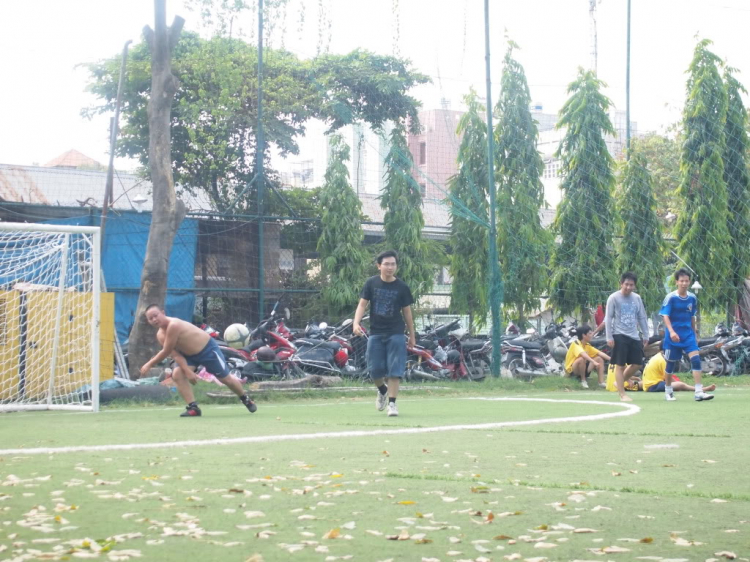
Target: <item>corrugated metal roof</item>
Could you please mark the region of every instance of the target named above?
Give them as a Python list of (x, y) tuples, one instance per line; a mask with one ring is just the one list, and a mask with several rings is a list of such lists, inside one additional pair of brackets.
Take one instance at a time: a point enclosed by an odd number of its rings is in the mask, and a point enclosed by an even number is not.
[[(58, 206), (102, 207), (107, 175), (105, 171), (0, 164), (0, 199), (7, 201)], [(152, 186), (150, 182), (136, 175), (116, 171), (114, 176), (113, 191), (114, 209), (140, 209), (131, 201), (140, 194), (148, 200), (140, 207), (141, 211), (150, 211), (152, 207)], [(178, 186), (178, 197), (184, 201), (189, 211), (212, 211), (213, 209), (206, 195), (195, 197), (180, 191)]]
[[(102, 207), (106, 182), (106, 172), (102, 171), (0, 164), (0, 199), (6, 201), (69, 207)], [(115, 172), (113, 189), (114, 209), (152, 211), (152, 186), (150, 182), (134, 174)], [(425, 223), (425, 231), (440, 236), (449, 234), (451, 220), (449, 206), (440, 199), (424, 198), (422, 207)], [(360, 194), (363, 213), (373, 222), (382, 223), (385, 212), (380, 206), (379, 196), (374, 194)], [(195, 197), (181, 190), (177, 188), (178, 196), (186, 205), (190, 212), (215, 211), (205, 192)], [(556, 209), (540, 209), (540, 217), (545, 228), (550, 226), (555, 217)], [(382, 225), (367, 225), (365, 230), (373, 233), (382, 232)], [(132, 202), (139, 194), (148, 200), (140, 208)]]

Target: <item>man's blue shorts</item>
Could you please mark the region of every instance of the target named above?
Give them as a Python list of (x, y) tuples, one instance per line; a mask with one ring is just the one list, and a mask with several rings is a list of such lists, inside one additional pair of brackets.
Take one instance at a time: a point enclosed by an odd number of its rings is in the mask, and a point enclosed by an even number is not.
[(378, 334), (374, 335), (370, 335), (367, 344), (367, 363), (371, 378), (375, 380), (383, 378), (402, 378), (406, 368), (406, 346), (407, 340), (405, 334), (395, 334), (385, 335)]
[(214, 339), (210, 339), (202, 351), (194, 355), (185, 355), (185, 358), (189, 365), (194, 366), (198, 366), (202, 365), (211, 374), (220, 379), (225, 377), (229, 374), (230, 370), (225, 358), (218, 345)]
[(665, 381), (661, 381), (649, 387), (647, 391), (650, 392), (661, 392), (665, 391)]
[(683, 333), (677, 332), (680, 338), (680, 342), (673, 342), (667, 333), (665, 336), (663, 345), (665, 357), (667, 361), (679, 361), (681, 358), (683, 353), (687, 355), (692, 352), (700, 350), (695, 337), (694, 331), (690, 330), (689, 332)]

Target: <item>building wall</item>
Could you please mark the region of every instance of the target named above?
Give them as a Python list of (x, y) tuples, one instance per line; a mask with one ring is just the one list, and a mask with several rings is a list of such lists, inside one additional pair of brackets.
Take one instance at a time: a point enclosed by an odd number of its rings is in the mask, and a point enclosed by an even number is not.
[(420, 112), (419, 117), (422, 128), (421, 135), (408, 135), (408, 145), (414, 161), (414, 178), (424, 189), (425, 199), (444, 199), (447, 192), (447, 180), (457, 172), (457, 165), (456, 160), (461, 139), (455, 132), (460, 118), (463, 112), (446, 109), (437, 109)]

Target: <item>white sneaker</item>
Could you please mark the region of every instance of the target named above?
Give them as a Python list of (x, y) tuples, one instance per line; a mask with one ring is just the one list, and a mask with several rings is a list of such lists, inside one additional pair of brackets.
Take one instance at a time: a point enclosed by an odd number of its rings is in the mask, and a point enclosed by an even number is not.
[(582, 388), (587, 389), (589, 388), (588, 382), (584, 380), (580, 382), (582, 383), (581, 384)]
[(389, 402), (388, 405), (388, 411), (387, 413), (388, 417), (396, 417), (399, 415), (397, 406), (395, 402)]
[(598, 383), (599, 388), (606, 389), (606, 384), (604, 383)]
[(705, 401), (710, 400), (714, 398), (714, 395), (705, 393), (706, 392), (702, 392), (698, 393), (695, 393), (694, 397), (695, 401)]
[(677, 399), (674, 395), (673, 393), (665, 393), (665, 397), (666, 401), (676, 401)]
[(386, 407), (388, 400), (387, 394), (381, 394), (378, 390), (377, 394), (376, 403), (376, 407), (378, 411), (383, 411)]

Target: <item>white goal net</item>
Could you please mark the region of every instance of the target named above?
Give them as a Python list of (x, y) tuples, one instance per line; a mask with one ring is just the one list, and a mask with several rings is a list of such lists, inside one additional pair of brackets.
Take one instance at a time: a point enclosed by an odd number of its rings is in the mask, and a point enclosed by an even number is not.
[(36, 224), (0, 223), (0, 411), (20, 410), (65, 409), (98, 411), (99, 395), (100, 237), (99, 227), (67, 226)]

